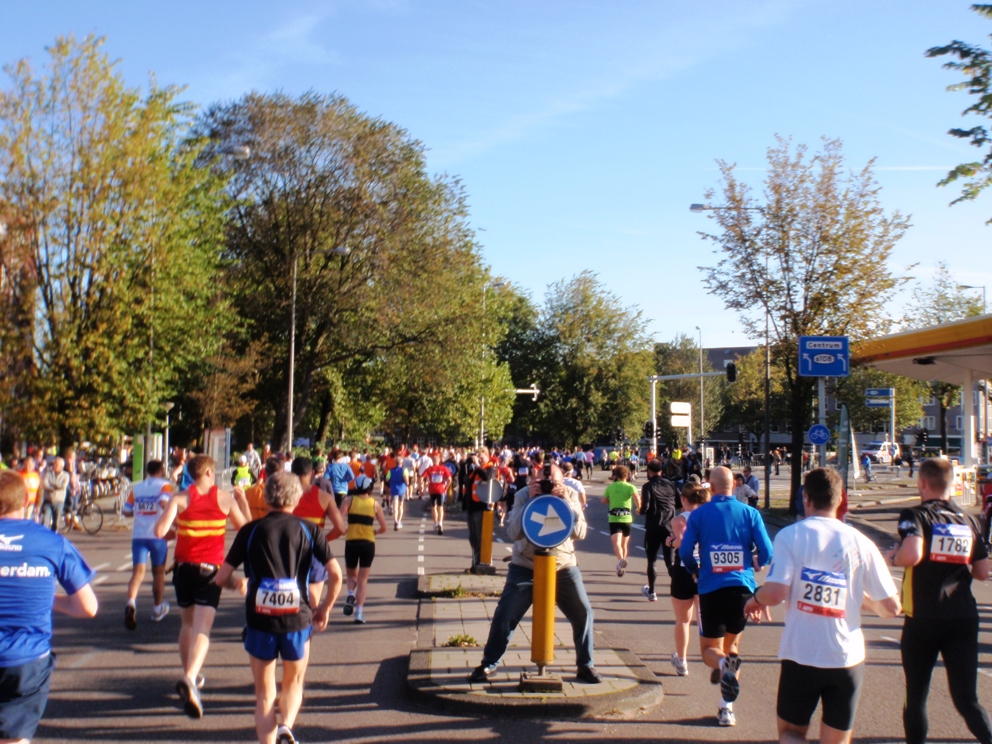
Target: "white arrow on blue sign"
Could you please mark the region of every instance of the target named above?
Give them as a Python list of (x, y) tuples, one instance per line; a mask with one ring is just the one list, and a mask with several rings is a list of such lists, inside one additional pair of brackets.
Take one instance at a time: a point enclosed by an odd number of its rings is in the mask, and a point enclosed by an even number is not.
[(800, 336), (799, 341), (799, 376), (818, 377), (849, 377), (849, 344), (848, 337)]
[(893, 397), (895, 394), (895, 388), (869, 388), (865, 390), (865, 398), (880, 398)]
[(571, 534), (575, 520), (575, 516), (568, 501), (557, 496), (549, 495), (542, 495), (531, 500), (525, 505), (522, 517), (522, 526), (526, 538), (538, 548), (551, 549), (565, 542)]

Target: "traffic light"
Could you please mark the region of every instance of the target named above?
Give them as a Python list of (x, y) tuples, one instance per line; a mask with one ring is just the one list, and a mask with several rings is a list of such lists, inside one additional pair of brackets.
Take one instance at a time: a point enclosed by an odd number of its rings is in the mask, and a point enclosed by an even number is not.
[(644, 438), (647, 439), (652, 439), (654, 434), (654, 422), (650, 420), (644, 424), (643, 430)]
[(732, 383), (736, 381), (737, 377), (737, 370), (735, 362), (731, 362), (726, 365), (726, 376), (727, 382)]
[(925, 428), (921, 433), (922, 439), (922, 443), (923, 447), (928, 447), (929, 433)]

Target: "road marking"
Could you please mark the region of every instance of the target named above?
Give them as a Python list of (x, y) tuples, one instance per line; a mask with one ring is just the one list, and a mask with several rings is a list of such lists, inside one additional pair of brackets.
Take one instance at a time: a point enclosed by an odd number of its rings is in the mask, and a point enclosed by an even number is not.
[(417, 573), (419, 575), (424, 575), (424, 567), (420, 566), (419, 568), (418, 566)]
[(901, 642), (900, 641), (894, 638), (887, 636), (881, 636), (881, 639), (884, 640), (894, 643), (898, 644)]
[(111, 565), (109, 562), (105, 562), (95, 566), (93, 570), (98, 571), (102, 570), (110, 566)]
[(132, 554), (130, 551), (126, 553), (121, 557), (128, 559), (132, 558)]
[(645, 527), (641, 525), (636, 524), (632, 524), (632, 526), (635, 530), (636, 529), (644, 531), (645, 529)]
[(133, 562), (129, 561), (114, 569), (117, 571), (124, 571), (132, 568), (132, 563)]
[(97, 585), (101, 584), (106, 581), (109, 577), (107, 575), (103, 575), (98, 577), (92, 582), (93, 585)]
[(501, 538), (497, 537), (496, 540), (496, 541), (500, 543), (504, 543), (505, 541)]
[(422, 551), (424, 550), (424, 546), (425, 545), (421, 544), (419, 545), (418, 546), (418, 551)]
[(418, 555), (417, 558), (420, 563), (424, 562), (424, 556), (422, 555)]
[(645, 551), (645, 549), (643, 546), (637, 545), (636, 548), (640, 550)]
[(983, 669), (979, 669), (978, 671), (983, 674), (987, 676), (992, 677), (992, 671), (990, 671)]
[(505, 550), (512, 553), (513, 549), (513, 547), (509, 546), (505, 546)]
[(106, 649), (98, 648), (94, 648), (94, 649), (84, 654), (69, 664), (69, 668), (76, 669), (80, 668), (99, 655), (104, 653)]
[(609, 532), (605, 531), (600, 531), (600, 534), (607, 536), (611, 536)]

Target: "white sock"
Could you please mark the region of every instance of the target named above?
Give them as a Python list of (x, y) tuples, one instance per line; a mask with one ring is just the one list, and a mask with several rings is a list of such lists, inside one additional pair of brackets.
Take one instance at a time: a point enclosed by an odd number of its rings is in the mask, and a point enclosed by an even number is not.
[(355, 590), (348, 590), (348, 596), (355, 596)]
[(733, 704), (732, 702), (728, 702), (725, 700), (721, 699), (721, 702), (720, 707), (732, 711), (733, 709)]
[(722, 674), (723, 673), (726, 659), (727, 658), (721, 657), (719, 661), (719, 670)]
[(160, 613), (162, 610), (162, 605), (160, 604), (154, 606), (154, 610), (156, 613)]
[(136, 608), (136, 600), (132, 599), (127, 600), (127, 605)]

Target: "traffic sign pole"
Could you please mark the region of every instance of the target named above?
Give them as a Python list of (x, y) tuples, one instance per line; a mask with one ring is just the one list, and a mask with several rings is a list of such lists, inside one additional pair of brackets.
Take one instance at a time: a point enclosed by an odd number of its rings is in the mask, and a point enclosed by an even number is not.
[(549, 551), (541, 550), (536, 553), (534, 559), (532, 641), (531, 660), (538, 668), (538, 676), (543, 677), (546, 669), (554, 660), (554, 627), (555, 623), (554, 612), (556, 600), (556, 558)]
[[(825, 426), (826, 424), (826, 402), (825, 381), (825, 377), (818, 377), (818, 395), (819, 399), (818, 403), (819, 411), (819, 424)], [(819, 456), (819, 464), (821, 468), (826, 466), (826, 443), (823, 443), (818, 446)]]
[(482, 520), (482, 530), (480, 552), (480, 565), (485, 566), (492, 567), (492, 552), (494, 521), (494, 512), (491, 506), (483, 513)]

